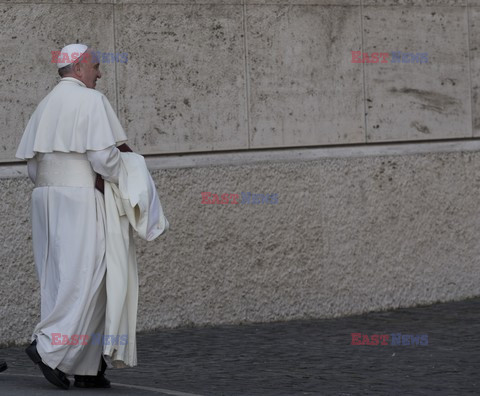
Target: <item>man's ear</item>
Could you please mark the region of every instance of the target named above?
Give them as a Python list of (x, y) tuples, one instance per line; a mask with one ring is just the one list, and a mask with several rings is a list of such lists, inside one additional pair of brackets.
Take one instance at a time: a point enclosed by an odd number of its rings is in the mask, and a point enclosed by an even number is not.
[(80, 62), (73, 64), (73, 70), (74, 74), (79, 75), (81, 75), (82, 74)]

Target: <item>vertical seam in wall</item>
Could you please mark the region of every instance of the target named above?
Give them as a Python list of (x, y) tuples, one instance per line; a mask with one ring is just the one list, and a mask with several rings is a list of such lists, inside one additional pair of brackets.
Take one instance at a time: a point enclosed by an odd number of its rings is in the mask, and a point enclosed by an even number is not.
[[(366, 89), (366, 77), (365, 64), (366, 63), (362, 62), (362, 74), (363, 80), (362, 84), (363, 90), (363, 100), (364, 110), (363, 114), (364, 120), (364, 137), (365, 143), (368, 143), (367, 134), (367, 112)], [(361, 40), (361, 46), (362, 58), (363, 60), (364, 44), (364, 30), (363, 21), (364, 17), (363, 12), (363, 0), (359, 0), (360, 6), (360, 14)]]
[(245, 101), (246, 107), (247, 129), (247, 146), (249, 150), (251, 146), (251, 142), (250, 131), (251, 130), (250, 123), (250, 86), (249, 63), (248, 52), (247, 29), (247, 19), (246, 0), (243, 0), (243, 16), (244, 46), (244, 50), (245, 72), (245, 94), (246, 96)]
[[(116, 15), (115, 10), (116, 6), (115, 3), (112, 3), (112, 16), (113, 24), (112, 22), (113, 32), (113, 46), (115, 57), (116, 60), (116, 49), (117, 51), (116, 44)], [(118, 88), (117, 69), (117, 63), (115, 60), (114, 65), (114, 81), (115, 99), (116, 113), (119, 114), (118, 92)]]
[(471, 121), (471, 137), (474, 137), (474, 119), (473, 96), (472, 84), (471, 65), (471, 54), (470, 31), (470, 12), (469, 1), (467, 0), (466, 6), (467, 18), (467, 47), (468, 67), (469, 89), (469, 96), (471, 113), (470, 117)]

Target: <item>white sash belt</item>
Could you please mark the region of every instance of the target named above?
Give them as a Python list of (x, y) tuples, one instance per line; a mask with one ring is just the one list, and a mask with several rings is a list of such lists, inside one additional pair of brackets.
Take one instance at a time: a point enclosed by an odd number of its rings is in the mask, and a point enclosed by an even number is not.
[(35, 187), (51, 186), (68, 187), (95, 187), (96, 174), (93, 170), (87, 158), (86, 154), (72, 153), (49, 153), (39, 155)]

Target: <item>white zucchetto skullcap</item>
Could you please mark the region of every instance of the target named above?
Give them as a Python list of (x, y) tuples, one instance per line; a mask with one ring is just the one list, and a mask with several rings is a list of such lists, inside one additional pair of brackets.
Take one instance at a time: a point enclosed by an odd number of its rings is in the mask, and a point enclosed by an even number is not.
[(57, 66), (59, 69), (64, 67), (75, 62), (88, 48), (85, 44), (71, 44), (64, 47), (61, 51), (58, 57)]

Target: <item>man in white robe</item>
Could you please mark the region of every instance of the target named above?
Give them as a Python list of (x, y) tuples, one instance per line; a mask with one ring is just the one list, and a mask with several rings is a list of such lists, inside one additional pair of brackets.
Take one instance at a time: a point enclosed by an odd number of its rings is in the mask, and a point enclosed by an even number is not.
[(117, 147), (128, 140), (107, 98), (95, 89), (97, 79), (101, 77), (100, 67), (84, 44), (72, 44), (62, 49), (57, 66), (62, 79), (40, 103), (28, 123), (17, 152), (16, 157), (27, 160), (29, 176), (35, 184), (32, 196), (32, 228), (34, 256), (41, 293), (41, 320), (33, 331), (32, 342), (26, 352), (35, 363), (39, 365), (46, 379), (55, 385), (65, 389), (69, 387), (68, 374), (75, 375), (75, 387), (111, 387), (104, 375), (106, 366), (102, 356), (102, 342), (92, 342), (91, 335), (103, 335), (105, 323), (106, 295), (105, 284), (105, 206), (103, 193), (94, 188), (97, 174), (109, 182), (117, 183), (121, 160), (120, 152)]

